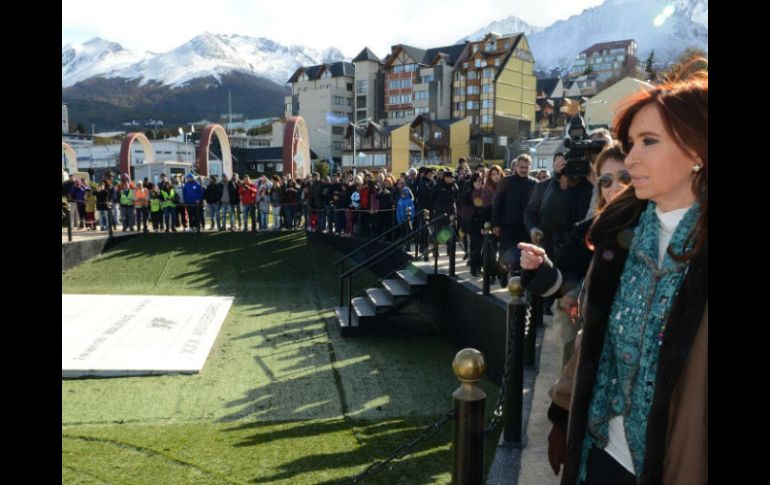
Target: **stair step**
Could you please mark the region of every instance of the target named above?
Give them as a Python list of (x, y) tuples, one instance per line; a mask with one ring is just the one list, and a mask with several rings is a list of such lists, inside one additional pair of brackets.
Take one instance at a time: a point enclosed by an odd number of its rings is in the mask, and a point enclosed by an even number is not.
[(376, 309), (380, 309), (390, 307), (393, 305), (393, 299), (392, 295), (385, 290), (380, 288), (370, 288), (365, 291), (370, 300), (374, 305)]
[(420, 273), (419, 271), (415, 272), (407, 270), (399, 270), (396, 274), (404, 281), (412, 287), (419, 286), (423, 286), (427, 285), (427, 278)]
[(371, 303), (368, 298), (364, 297), (357, 297), (352, 300), (353, 310), (353, 314), (359, 318), (366, 317), (376, 317), (376, 312), (374, 307)]
[(354, 312), (351, 315), (353, 321), (351, 325), (348, 321), (348, 307), (344, 306), (340, 307), (338, 306), (334, 308), (335, 314), (339, 324), (340, 328), (345, 329), (351, 328), (358, 327), (358, 320)]
[(395, 279), (387, 279), (382, 282), (382, 284), (386, 291), (390, 293), (393, 298), (409, 296), (410, 294), (410, 290), (408, 286), (404, 284), (401, 280)]

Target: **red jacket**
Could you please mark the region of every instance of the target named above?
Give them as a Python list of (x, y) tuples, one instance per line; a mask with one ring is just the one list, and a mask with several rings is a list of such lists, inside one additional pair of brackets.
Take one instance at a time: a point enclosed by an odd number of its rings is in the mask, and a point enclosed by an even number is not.
[(361, 209), (368, 209), (370, 201), (369, 196), (369, 189), (368, 185), (364, 184), (358, 190), (360, 198)]
[(256, 199), (257, 187), (253, 184), (248, 184), (244, 183), (239, 187), (239, 191), (240, 199), (242, 205), (250, 205), (254, 203)]

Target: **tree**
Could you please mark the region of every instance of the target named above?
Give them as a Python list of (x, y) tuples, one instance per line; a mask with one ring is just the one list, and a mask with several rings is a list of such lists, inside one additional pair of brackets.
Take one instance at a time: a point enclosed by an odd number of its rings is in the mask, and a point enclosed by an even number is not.
[(78, 123), (76, 129), (75, 127), (75, 132), (82, 134), (86, 134), (86, 130), (85, 126), (81, 123)]
[(654, 67), (654, 48), (645, 62), (645, 71), (647, 79), (651, 82), (655, 82), (658, 78), (658, 74)]
[(324, 160), (317, 162), (316, 165), (316, 170), (319, 174), (320, 178), (322, 179), (328, 175), (329, 175), (330, 169), (328, 161)]
[(155, 134), (154, 130), (148, 130), (145, 132), (145, 136), (150, 140), (154, 140), (155, 138)]

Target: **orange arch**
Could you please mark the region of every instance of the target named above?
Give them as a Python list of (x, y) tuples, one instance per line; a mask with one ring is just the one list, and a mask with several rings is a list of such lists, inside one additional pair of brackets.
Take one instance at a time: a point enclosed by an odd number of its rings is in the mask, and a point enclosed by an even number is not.
[(196, 160), (197, 173), (202, 176), (208, 176), (209, 160), (209, 149), (212, 137), (216, 135), (219, 141), (222, 153), (223, 173), (230, 175), (233, 171), (231, 148), (227, 134), (224, 128), (218, 124), (209, 124), (202, 130), (201, 140)]
[(144, 134), (139, 132), (131, 132), (122, 141), (120, 152), (120, 175), (129, 174), (130, 178), (130, 161), (131, 153), (130, 149), (133, 142), (138, 141), (142, 145), (145, 155), (145, 163), (151, 163), (155, 161), (154, 151), (150, 142)]
[(283, 153), (284, 173), (289, 167), (292, 178), (303, 178), (310, 173), (310, 141), (307, 126), (304, 120), (300, 115), (288, 118), (284, 134)]
[(78, 171), (78, 165), (77, 160), (76, 153), (72, 147), (66, 143), (62, 141), (62, 152), (66, 159), (68, 163), (68, 167), (65, 167), (64, 158), (62, 160), (62, 170), (68, 168), (69, 173), (73, 173)]

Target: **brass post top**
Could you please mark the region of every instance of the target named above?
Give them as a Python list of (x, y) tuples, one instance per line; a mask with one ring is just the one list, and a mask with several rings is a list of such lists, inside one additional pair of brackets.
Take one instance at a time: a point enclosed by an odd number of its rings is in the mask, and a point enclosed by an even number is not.
[(478, 350), (470, 348), (466, 348), (459, 351), (456, 355), (453, 361), (453, 370), (457, 378), (464, 382), (476, 382), (481, 379), (486, 369), (486, 363), (483, 354)]
[(510, 279), (507, 288), (510, 293), (512, 297), (519, 297), (523, 295), (524, 289), (521, 283), (521, 279), (519, 276), (515, 276)]

